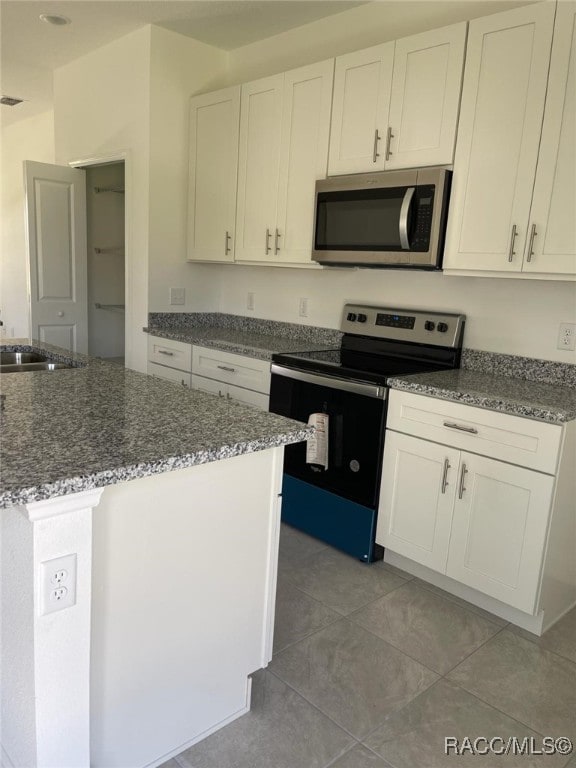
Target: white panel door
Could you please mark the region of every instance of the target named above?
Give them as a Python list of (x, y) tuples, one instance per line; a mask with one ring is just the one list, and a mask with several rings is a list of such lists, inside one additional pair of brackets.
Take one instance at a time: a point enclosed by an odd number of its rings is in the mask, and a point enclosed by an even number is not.
[(77, 352), (88, 353), (86, 206), (86, 178), (83, 170), (29, 161), (25, 161), (24, 166), (30, 293), (31, 321), (31, 334), (33, 338)]
[(344, 55), (336, 58), (328, 172), (332, 175), (384, 170), (385, 146), (394, 56), (394, 41)]
[(391, 133), (388, 157), (385, 164), (386, 169), (406, 168), (419, 166), (452, 164), (461, 92), (467, 26), (466, 22), (433, 30), (396, 41), (389, 122), (389, 129)]
[(459, 462), (459, 450), (387, 430), (386, 436), (376, 538), (377, 543), (439, 572), (445, 573), (448, 554), (452, 516)]
[(284, 262), (310, 262), (313, 236), (315, 180), (325, 178), (327, 167), (334, 61), (329, 60), (285, 73), (282, 127), (281, 156), (279, 188), (277, 230), (274, 241), (274, 260)]
[(234, 243), (240, 107), (240, 85), (192, 98), (190, 112), (188, 219), (188, 259), (207, 261), (234, 261)]
[(237, 261), (253, 260), (266, 262), (274, 260), (274, 239), (277, 216), (277, 209), (284, 73), (242, 85), (241, 104), (236, 243), (235, 256)]
[(455, 160), (444, 267), (458, 269), (521, 271), (545, 100), (555, 3), (540, 3), (474, 20), (469, 25), (468, 46)]
[(530, 614), (534, 612), (547, 531), (554, 481), (551, 476), (471, 454), (461, 453), (458, 492), (454, 508), (447, 575), (465, 584)]
[(523, 271), (576, 275), (576, 225), (575, 221), (576, 203), (576, 3), (564, 0), (558, 3), (545, 112), (530, 222), (530, 226)]

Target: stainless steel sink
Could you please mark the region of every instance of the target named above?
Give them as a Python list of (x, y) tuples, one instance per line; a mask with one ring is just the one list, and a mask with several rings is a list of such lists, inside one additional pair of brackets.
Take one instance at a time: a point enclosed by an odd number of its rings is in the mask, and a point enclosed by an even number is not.
[(49, 360), (48, 356), (37, 353), (27, 352), (0, 351), (0, 365), (14, 364), (18, 365), (32, 363), (45, 362)]
[(42, 362), (30, 362), (18, 364), (0, 364), (0, 373), (28, 372), (37, 371), (49, 371), (61, 369), (69, 369), (74, 367), (65, 363), (44, 361)]

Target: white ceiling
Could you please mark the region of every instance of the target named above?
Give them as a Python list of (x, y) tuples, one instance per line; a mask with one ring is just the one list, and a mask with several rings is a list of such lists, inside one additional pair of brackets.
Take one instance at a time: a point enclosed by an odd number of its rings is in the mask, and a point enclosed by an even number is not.
[[(49, 109), (52, 102), (52, 71), (109, 42), (148, 24), (155, 24), (226, 50), (230, 50), (363, 4), (359, 1), (339, 0), (45, 0), (0, 0), (1, 64), (1, 94), (24, 99), (27, 103), (12, 108), (1, 105), (3, 120), (8, 122)], [(72, 24), (65, 26), (53, 26), (39, 20), (40, 14), (60, 14), (72, 19)]]

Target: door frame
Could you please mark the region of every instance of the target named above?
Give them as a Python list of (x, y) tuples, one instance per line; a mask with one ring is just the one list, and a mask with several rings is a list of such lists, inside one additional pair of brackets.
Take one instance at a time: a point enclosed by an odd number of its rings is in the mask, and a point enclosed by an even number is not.
[(132, 201), (132, 160), (130, 150), (122, 150), (113, 153), (88, 157), (70, 161), (68, 165), (74, 168), (84, 168), (92, 166), (110, 164), (120, 162), (124, 162), (124, 184), (125, 194), (124, 219), (125, 261), (124, 265), (125, 277), (125, 323), (124, 328), (125, 362), (126, 367), (131, 367), (133, 356), (133, 340), (130, 330), (133, 325), (134, 306), (133, 293), (133, 253), (130, 209), (126, 201)]

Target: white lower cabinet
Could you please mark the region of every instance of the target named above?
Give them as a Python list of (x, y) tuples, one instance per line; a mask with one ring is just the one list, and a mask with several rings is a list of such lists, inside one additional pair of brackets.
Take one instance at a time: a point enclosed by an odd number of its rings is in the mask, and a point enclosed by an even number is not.
[(170, 339), (148, 336), (148, 374), (160, 378), (190, 387), (191, 380), (192, 349), (190, 344)]
[(195, 345), (192, 354), (192, 368), (194, 372), (192, 376), (191, 385), (193, 389), (198, 389), (266, 410), (268, 410), (270, 383), (270, 365), (268, 361)]
[[(549, 610), (543, 621), (549, 625), (576, 601), (576, 513), (573, 463), (575, 436), (574, 423), (562, 427), (394, 390), (390, 395), (376, 541), (388, 550), (532, 617)], [(533, 461), (547, 466), (544, 472), (500, 460), (509, 454), (511, 441), (537, 458), (542, 446), (547, 445), (547, 456)], [(444, 428), (443, 442), (435, 442)], [(481, 414), (485, 413), (486, 424), (482, 425)], [(493, 440), (498, 430), (499, 442)]]
[(268, 410), (269, 395), (251, 390), (227, 384), (217, 380), (209, 379), (203, 376), (192, 375), (191, 380), (191, 384), (192, 388), (218, 395), (227, 399), (232, 400), (257, 407), (263, 410)]

